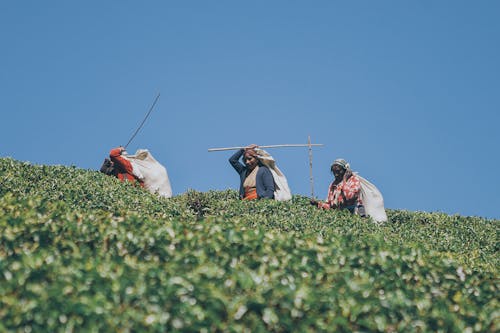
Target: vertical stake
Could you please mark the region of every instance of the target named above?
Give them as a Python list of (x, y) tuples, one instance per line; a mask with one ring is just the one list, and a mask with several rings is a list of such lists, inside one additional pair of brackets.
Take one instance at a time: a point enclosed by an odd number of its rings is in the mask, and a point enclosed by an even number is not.
[(314, 198), (314, 185), (313, 181), (312, 164), (312, 148), (310, 136), (309, 134), (308, 138), (309, 156), (310, 177), (311, 191), (311, 196), (313, 200)]

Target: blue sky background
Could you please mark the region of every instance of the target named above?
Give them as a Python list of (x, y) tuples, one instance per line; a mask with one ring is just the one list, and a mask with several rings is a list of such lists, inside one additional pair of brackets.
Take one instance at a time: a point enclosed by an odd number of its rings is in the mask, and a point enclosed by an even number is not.
[[(500, 218), (499, 144), (500, 82), (500, 1), (182, 1), (1, 1), (0, 6), (0, 107), (2, 114), (0, 156), (39, 164), (75, 166), (96, 171), (112, 147), (125, 145), (147, 112), (157, 93), (162, 94), (147, 123), (128, 148), (129, 154), (146, 147), (168, 170), (175, 195), (193, 189), (200, 191), (238, 188), (239, 178), (227, 161), (232, 152), (207, 152), (207, 148), (256, 144), (306, 143), (308, 135), (326, 146), (314, 149), (313, 164), (315, 195), (324, 198), (331, 178), (329, 166), (336, 157), (348, 159), (353, 169), (372, 182), (382, 191), (387, 208)], [(269, 149), (287, 178), (294, 194), (310, 195), (308, 150), (301, 148)]]

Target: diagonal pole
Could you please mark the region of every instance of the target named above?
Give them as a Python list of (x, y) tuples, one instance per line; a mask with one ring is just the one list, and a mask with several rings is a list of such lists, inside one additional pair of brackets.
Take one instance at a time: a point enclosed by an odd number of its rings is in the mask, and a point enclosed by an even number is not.
[(160, 96), (160, 94), (159, 92), (145, 117), (135, 132), (127, 143), (124, 147), (125, 151), (127, 147), (131, 142), (137, 134), (144, 124), (147, 119), (151, 113), (158, 100)]

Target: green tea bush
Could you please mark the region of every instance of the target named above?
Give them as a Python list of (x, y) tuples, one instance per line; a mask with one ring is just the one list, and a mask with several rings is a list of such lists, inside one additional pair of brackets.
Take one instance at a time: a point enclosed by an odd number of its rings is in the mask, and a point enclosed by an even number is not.
[(312, 332), (499, 332), (498, 231), (500, 221), (473, 217), (449, 216), (444, 214), (388, 210), (389, 222), (381, 226), (345, 212), (323, 211), (310, 206), (306, 197), (296, 196), (289, 202), (262, 201), (242, 202), (234, 190), (201, 192), (192, 190), (171, 199), (159, 198), (143, 190), (94, 171), (58, 166), (38, 166), (0, 158), (0, 331), (55, 332), (89, 331), (118, 332), (215, 331), (234, 332), (285, 331)]

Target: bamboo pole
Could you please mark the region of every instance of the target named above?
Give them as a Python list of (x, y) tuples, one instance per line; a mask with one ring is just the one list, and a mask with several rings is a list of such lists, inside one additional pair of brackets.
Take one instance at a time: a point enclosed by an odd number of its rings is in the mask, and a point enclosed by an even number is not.
[[(306, 144), (287, 144), (269, 145), (259, 146), (256, 148), (272, 148), (291, 147), (304, 147), (319, 146), (323, 146), (323, 144), (313, 144), (310, 143)], [(234, 147), (214, 148), (209, 148), (208, 151), (209, 152), (221, 151), (236, 150), (248, 148), (246, 147), (240, 146), (242, 147)]]

